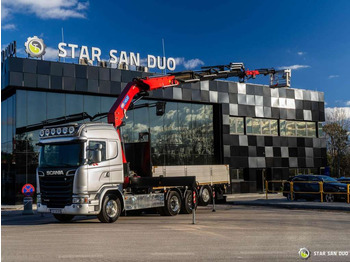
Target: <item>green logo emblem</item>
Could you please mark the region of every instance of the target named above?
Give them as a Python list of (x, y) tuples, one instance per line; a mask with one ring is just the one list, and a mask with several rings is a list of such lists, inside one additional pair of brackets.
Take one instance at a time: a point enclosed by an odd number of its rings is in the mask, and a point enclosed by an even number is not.
[(41, 39), (36, 36), (32, 37), (30, 37), (28, 38), (26, 44), (25, 42), (26, 52), (29, 56), (34, 57), (42, 57), (45, 53), (45, 49), (46, 47), (42, 39)]
[(306, 260), (307, 259), (310, 257), (310, 251), (306, 248), (301, 248), (299, 251), (299, 255), (301, 258)]

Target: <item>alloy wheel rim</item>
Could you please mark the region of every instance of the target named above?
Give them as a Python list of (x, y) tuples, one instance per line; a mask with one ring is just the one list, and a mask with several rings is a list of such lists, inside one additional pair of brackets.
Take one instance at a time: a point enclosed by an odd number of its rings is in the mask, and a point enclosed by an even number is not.
[(108, 216), (108, 217), (112, 218), (115, 217), (118, 211), (118, 209), (116, 201), (112, 199), (107, 202), (106, 208), (106, 212)]
[(174, 196), (172, 196), (170, 200), (170, 207), (172, 211), (176, 212), (179, 210), (180, 204), (179, 206), (179, 201), (178, 197)]
[(204, 188), (202, 192), (202, 198), (204, 202), (208, 202), (210, 198), (210, 196), (209, 192), (207, 188)]

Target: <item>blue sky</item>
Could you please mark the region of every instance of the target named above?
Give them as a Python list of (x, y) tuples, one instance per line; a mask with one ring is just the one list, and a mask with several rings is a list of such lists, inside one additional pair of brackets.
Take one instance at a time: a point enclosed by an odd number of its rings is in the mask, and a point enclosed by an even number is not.
[[(329, 1), (324, 0), (294, 1), (208, 1), (128, 1), (28, 0), (2, 0), (2, 19), (1, 42), (2, 48), (10, 42), (16, 39), (19, 50), (19, 56), (24, 56), (24, 43), (29, 36), (37, 35), (42, 37), (49, 48), (45, 59), (56, 60), (57, 45), (61, 40), (61, 28), (64, 28), (65, 42), (102, 48), (102, 58), (108, 58), (109, 49), (114, 49), (141, 53), (141, 58), (145, 58), (147, 54), (162, 55), (162, 38), (164, 38), (166, 56), (177, 58), (181, 63), (175, 70), (198, 69), (202, 64), (207, 65), (226, 64), (230, 62), (243, 62), (248, 69), (292, 66), (292, 87), (296, 88), (316, 90), (325, 92), (325, 99), (328, 107), (350, 107), (350, 85), (349, 81), (350, 61), (350, 1), (345, 0)], [(268, 84), (268, 77), (261, 77), (251, 82)]]

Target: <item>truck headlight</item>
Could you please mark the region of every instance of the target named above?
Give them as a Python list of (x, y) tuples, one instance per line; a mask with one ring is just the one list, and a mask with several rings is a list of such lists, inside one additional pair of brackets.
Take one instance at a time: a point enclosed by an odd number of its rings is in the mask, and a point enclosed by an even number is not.
[(77, 204), (87, 204), (89, 202), (89, 198), (87, 197), (73, 197), (72, 202), (72, 203)]

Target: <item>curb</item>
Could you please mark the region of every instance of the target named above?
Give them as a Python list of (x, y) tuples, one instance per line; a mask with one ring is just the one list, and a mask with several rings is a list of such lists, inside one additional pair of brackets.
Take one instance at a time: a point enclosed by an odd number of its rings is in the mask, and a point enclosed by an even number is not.
[(335, 206), (329, 206), (313, 205), (309, 205), (282, 203), (265, 203), (261, 202), (245, 201), (228, 201), (227, 204), (235, 205), (256, 206), (261, 206), (278, 208), (295, 209), (315, 210), (319, 210), (340, 211), (345, 211), (349, 212), (350, 210), (350, 204), (349, 207)]

